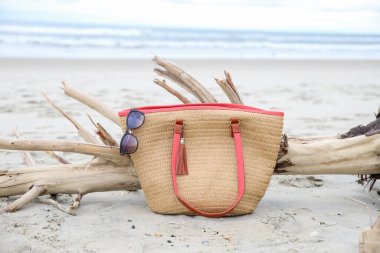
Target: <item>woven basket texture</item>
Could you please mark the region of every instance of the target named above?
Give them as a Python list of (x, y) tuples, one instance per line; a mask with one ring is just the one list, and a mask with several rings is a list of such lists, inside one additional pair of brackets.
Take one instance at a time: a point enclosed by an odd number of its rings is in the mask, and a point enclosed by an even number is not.
[[(178, 119), (184, 120), (184, 136), (186, 148), (189, 174), (177, 176), (178, 185), (181, 194), (187, 201), (200, 210), (208, 212), (221, 212), (231, 205), (237, 198), (237, 170), (234, 141), (230, 131), (230, 118), (239, 118), (242, 136), (245, 177), (245, 190), (243, 199), (230, 215), (241, 215), (253, 212), (259, 202), (264, 195), (270, 181), (276, 162), (283, 125), (283, 117), (279, 116), (248, 112), (225, 110), (184, 110), (182, 111), (158, 112), (145, 114), (145, 122), (141, 127), (133, 131), (139, 142), (138, 150), (131, 156), (137, 171), (149, 207), (155, 212), (163, 214), (182, 214), (193, 215), (193, 213), (181, 204), (174, 193), (171, 176), (171, 157), (174, 122)], [(125, 117), (121, 117), (120, 122), (125, 131)]]

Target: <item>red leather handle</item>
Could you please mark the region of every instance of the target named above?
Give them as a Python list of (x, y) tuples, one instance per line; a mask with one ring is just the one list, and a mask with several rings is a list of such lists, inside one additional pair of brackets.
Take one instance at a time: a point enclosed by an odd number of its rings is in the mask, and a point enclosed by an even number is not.
[(176, 166), (179, 149), (181, 134), (183, 126), (182, 121), (177, 121), (175, 125), (174, 132), (172, 151), (171, 169), (172, 181), (174, 191), (179, 201), (186, 207), (190, 210), (197, 214), (207, 217), (213, 217), (213, 218), (225, 216), (227, 214), (233, 211), (237, 206), (241, 200), (244, 194), (245, 185), (244, 182), (244, 164), (242, 142), (239, 121), (236, 119), (231, 119), (231, 133), (234, 139), (236, 157), (237, 165), (237, 170), (238, 190), (237, 197), (233, 204), (225, 210), (221, 212), (205, 212), (198, 209), (194, 207), (183, 198), (179, 192), (177, 181)]

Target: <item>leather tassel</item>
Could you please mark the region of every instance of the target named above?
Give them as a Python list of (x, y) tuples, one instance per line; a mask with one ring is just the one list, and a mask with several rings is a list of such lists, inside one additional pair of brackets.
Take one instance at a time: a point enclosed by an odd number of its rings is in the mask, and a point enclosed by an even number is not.
[(187, 159), (186, 154), (186, 147), (184, 142), (184, 138), (182, 137), (181, 139), (178, 156), (176, 166), (176, 174), (179, 175), (188, 175)]

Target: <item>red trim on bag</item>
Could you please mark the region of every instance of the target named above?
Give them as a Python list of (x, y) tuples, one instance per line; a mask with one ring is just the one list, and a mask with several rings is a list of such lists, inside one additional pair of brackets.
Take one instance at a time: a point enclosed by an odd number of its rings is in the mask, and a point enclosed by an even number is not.
[[(176, 111), (189, 110), (233, 110), (249, 112), (264, 114), (279, 116), (284, 116), (284, 112), (273, 111), (269, 111), (257, 108), (239, 104), (223, 103), (196, 103), (192, 104), (184, 104), (172, 105), (150, 106), (141, 107), (135, 108), (145, 113), (164, 112)], [(119, 116), (127, 116), (130, 109), (128, 109), (118, 112)]]

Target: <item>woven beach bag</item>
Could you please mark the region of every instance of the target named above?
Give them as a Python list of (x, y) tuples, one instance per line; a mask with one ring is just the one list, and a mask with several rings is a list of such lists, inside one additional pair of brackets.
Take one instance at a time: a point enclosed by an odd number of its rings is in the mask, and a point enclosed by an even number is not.
[[(213, 103), (211, 104), (194, 104), (140, 107), (135, 109), (145, 114), (145, 120), (141, 127), (133, 130), (133, 134), (138, 140), (138, 148), (131, 156), (149, 207), (156, 213), (169, 214), (202, 215), (208, 217), (216, 217), (240, 215), (252, 213), (263, 196), (267, 188), (272, 175), (278, 154), (283, 124), (283, 112), (268, 111), (248, 106), (224, 103)], [(119, 113), (121, 127), (126, 131), (126, 117), (131, 110), (124, 110)]]

